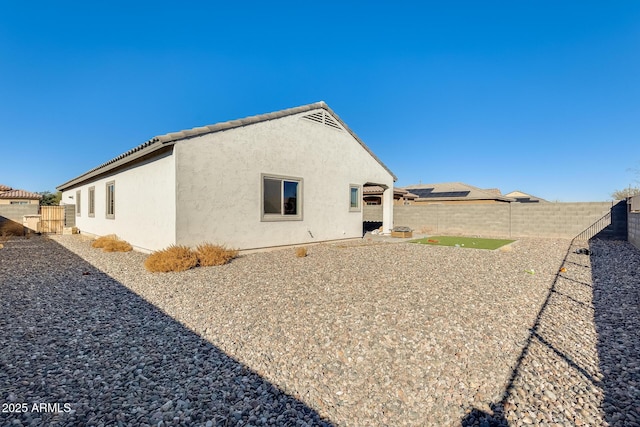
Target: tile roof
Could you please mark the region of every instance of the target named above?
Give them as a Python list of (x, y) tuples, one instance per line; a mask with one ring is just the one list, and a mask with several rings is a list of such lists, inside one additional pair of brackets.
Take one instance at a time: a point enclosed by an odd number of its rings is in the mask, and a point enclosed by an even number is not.
[(323, 109), (333, 116), (382, 167), (390, 173), (395, 181), (397, 177), (329, 107), (324, 101), (264, 114), (251, 116), (241, 119), (233, 120), (157, 136), (130, 150), (98, 166), (79, 176), (56, 187), (57, 190), (62, 191), (91, 178), (165, 147), (172, 145), (181, 140), (207, 134), (231, 129), (280, 118), (312, 110)]
[[(380, 186), (376, 185), (365, 185), (363, 188), (363, 194), (381, 194), (384, 192), (384, 188)], [(401, 195), (404, 197), (417, 198), (418, 196), (408, 191), (401, 188), (394, 187), (394, 194)]]
[(364, 186), (363, 189), (363, 194), (376, 193), (380, 193), (384, 192), (384, 188), (380, 187), (382, 186), (373, 185), (371, 186)]
[(461, 200), (495, 200), (509, 202), (514, 201), (513, 199), (497, 194), (500, 190), (494, 189), (485, 190), (468, 184), (458, 182), (451, 182), (447, 183), (421, 184), (402, 187), (418, 195), (418, 200), (440, 201)]
[(2, 192), (12, 190), (12, 188), (8, 186), (1, 184), (0, 185), (0, 192)]
[(497, 188), (491, 188), (487, 189), (484, 189), (484, 191), (485, 191), (492, 194), (500, 196), (501, 195), (502, 195), (501, 191)]
[(509, 193), (505, 194), (505, 197), (508, 197), (516, 199), (517, 201), (532, 202), (549, 202), (546, 200), (541, 198), (518, 190), (516, 190)]
[(16, 189), (14, 190), (5, 191), (0, 193), (0, 199), (31, 199), (29, 200), (37, 199), (41, 199), (42, 197), (41, 195), (23, 190)]

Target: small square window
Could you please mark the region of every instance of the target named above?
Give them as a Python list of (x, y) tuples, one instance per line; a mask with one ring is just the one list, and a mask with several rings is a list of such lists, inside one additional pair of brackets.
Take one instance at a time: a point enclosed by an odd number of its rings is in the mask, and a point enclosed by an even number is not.
[(349, 196), (350, 194), (350, 199), (349, 212), (359, 212), (361, 209), (361, 187), (358, 185), (350, 185), (350, 189)]

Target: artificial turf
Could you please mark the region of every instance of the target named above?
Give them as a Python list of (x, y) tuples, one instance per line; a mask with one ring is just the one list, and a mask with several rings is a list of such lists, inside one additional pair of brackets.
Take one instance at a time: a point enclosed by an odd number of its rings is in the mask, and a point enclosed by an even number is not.
[(451, 236), (432, 236), (410, 241), (410, 243), (415, 243), (445, 246), (457, 246), (466, 248), (485, 249), (494, 250), (510, 243), (514, 242), (514, 240), (478, 238), (471, 237)]

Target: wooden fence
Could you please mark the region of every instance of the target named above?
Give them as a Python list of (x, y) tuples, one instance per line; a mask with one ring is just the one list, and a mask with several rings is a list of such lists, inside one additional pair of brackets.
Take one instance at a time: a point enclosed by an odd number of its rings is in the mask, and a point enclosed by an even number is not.
[(45, 233), (51, 233), (62, 234), (65, 218), (65, 206), (40, 206), (40, 232)]

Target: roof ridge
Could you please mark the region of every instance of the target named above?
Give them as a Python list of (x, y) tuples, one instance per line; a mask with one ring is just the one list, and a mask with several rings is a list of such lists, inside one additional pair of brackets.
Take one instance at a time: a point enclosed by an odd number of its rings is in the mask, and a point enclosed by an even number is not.
[[(249, 116), (243, 118), (221, 122), (156, 136), (118, 156), (56, 187), (57, 191), (66, 188), (97, 175), (99, 171), (136, 153), (145, 150), (145, 154), (152, 152), (164, 146), (168, 146), (173, 144), (177, 141), (215, 132), (232, 129), (239, 127), (284, 117), (317, 109), (323, 109), (333, 116), (354, 139), (386, 170), (391, 174), (395, 181), (397, 177), (366, 145), (324, 101), (319, 101), (313, 103), (285, 109), (273, 112)], [(155, 145), (157, 147), (149, 148)]]
[(26, 199), (41, 199), (42, 195), (36, 193), (21, 189), (13, 189), (6, 191), (0, 191), (0, 198), (5, 198)]

